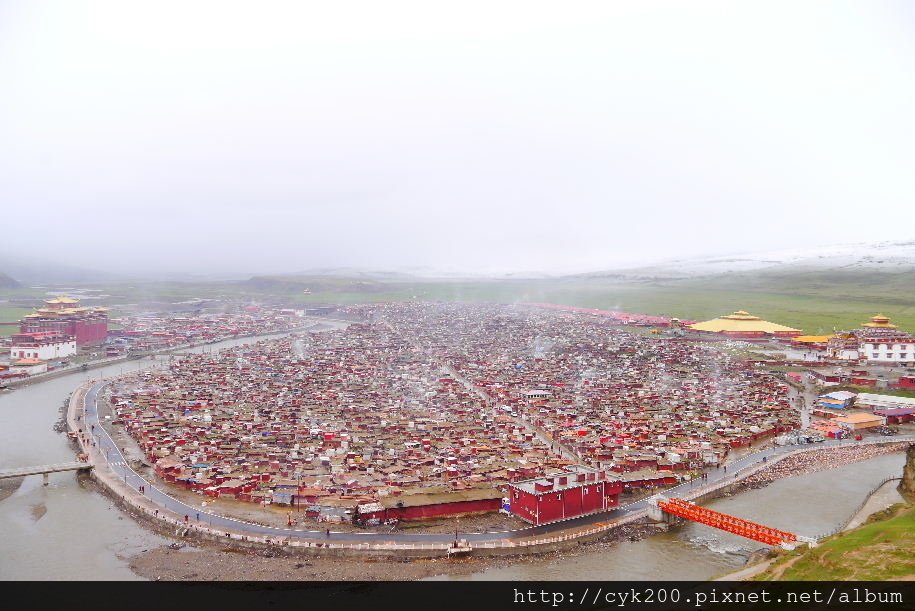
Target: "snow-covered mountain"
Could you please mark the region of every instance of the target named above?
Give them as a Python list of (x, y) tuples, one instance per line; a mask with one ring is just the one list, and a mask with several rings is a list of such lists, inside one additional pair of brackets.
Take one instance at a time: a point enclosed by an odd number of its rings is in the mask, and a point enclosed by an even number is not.
[(613, 269), (585, 276), (600, 276), (607, 275), (633, 279), (644, 278), (689, 278), (753, 272), (767, 273), (813, 271), (817, 270), (852, 271), (877, 270), (884, 272), (902, 272), (915, 270), (915, 241), (899, 242), (860, 243), (705, 257), (678, 259), (645, 266)]

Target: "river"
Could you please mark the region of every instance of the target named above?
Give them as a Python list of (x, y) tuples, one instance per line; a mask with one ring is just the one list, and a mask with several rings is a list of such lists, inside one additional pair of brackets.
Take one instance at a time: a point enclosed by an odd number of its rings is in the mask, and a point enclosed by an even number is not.
[[(49, 486), (43, 486), (41, 476), (27, 477), (17, 491), (0, 503), (0, 580), (46, 579), (57, 580), (102, 579), (120, 580), (139, 579), (129, 568), (129, 558), (137, 552), (171, 542), (140, 526), (110, 503), (106, 497), (82, 488), (72, 473), (51, 474)], [(52, 430), (60, 415), (60, 408), (73, 390), (86, 380), (112, 376), (150, 367), (154, 360), (148, 358), (118, 363), (102, 368), (67, 375), (0, 393), (0, 469), (74, 461), (74, 453), (65, 434)], [(186, 350), (182, 352), (206, 352), (265, 339), (257, 337), (230, 340)], [(336, 323), (322, 321), (325, 327)]]
[[(121, 580), (138, 579), (129, 568), (129, 558), (139, 551), (171, 542), (139, 526), (104, 497), (81, 487), (72, 473), (51, 474), (49, 487), (42, 486), (42, 476), (29, 476), (15, 493), (0, 503), (0, 580), (41, 579), (67, 580), (102, 579)], [(537, 560), (488, 570), (463, 579), (706, 579), (742, 566), (747, 553), (759, 546), (750, 541), (693, 523), (673, 532), (553, 561)], [(823, 472), (778, 481), (765, 488), (709, 503), (718, 510), (804, 534), (819, 534), (848, 519), (866, 494), (884, 476), (901, 472), (905, 456), (899, 453)], [(64, 401), (81, 382), (149, 367), (149, 360), (123, 362), (101, 369), (76, 373), (0, 394), (0, 469), (74, 460), (66, 435), (52, 430)], [(210, 351), (256, 340), (249, 338), (194, 348), (194, 352)]]
[[(750, 552), (765, 546), (753, 541), (696, 523), (689, 522), (678, 529), (633, 542), (622, 542), (615, 546), (547, 561), (536, 561), (498, 567), (475, 574), (444, 578), (480, 580), (705, 580), (742, 568)], [(814, 536), (830, 531), (850, 518), (868, 492), (886, 476), (901, 474), (905, 460), (904, 453), (896, 453), (820, 472), (778, 480), (763, 488), (703, 503), (713, 509), (803, 535)]]

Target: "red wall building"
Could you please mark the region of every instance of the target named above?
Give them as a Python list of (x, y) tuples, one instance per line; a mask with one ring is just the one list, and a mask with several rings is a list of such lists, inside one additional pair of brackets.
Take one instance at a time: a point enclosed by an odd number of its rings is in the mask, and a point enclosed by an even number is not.
[(75, 337), (77, 347), (101, 344), (105, 341), (108, 331), (108, 314), (105, 308), (78, 307), (79, 300), (66, 297), (58, 297), (45, 301), (45, 307), (37, 309), (34, 313), (25, 316), (20, 323), (20, 333), (24, 334), (45, 333), (56, 333)]
[(405, 521), (439, 518), (498, 511), (501, 507), (503, 495), (499, 490), (491, 489), (472, 489), (447, 493), (429, 493), (407, 494), (395, 496), (385, 496), (377, 503), (360, 506), (358, 518), (363, 521), (372, 519), (385, 520), (394, 519)]
[(546, 524), (609, 510), (618, 506), (618, 497), (623, 489), (623, 484), (616, 477), (600, 471), (579, 467), (557, 475), (516, 482), (509, 485), (510, 512), (528, 523), (536, 525)]

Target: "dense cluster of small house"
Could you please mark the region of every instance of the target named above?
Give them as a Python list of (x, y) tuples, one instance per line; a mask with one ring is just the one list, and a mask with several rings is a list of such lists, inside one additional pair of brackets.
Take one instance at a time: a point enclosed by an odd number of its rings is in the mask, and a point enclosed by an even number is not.
[(550, 440), (562, 444), (586, 464), (620, 472), (671, 471), (699, 468), (722, 461), (730, 450), (798, 426), (798, 418), (787, 397), (788, 386), (779, 377), (759, 370), (751, 361), (735, 358), (716, 346), (632, 332), (603, 317), (520, 308), (442, 304), (429, 311), (420, 306), (402, 305), (382, 314), (396, 326), (403, 329), (483, 390), (500, 408), (524, 417)]
[(229, 307), (222, 311), (203, 310), (185, 313), (155, 313), (131, 315), (115, 320), (121, 328), (108, 330), (107, 355), (112, 356), (129, 351), (140, 352), (165, 349), (191, 344), (211, 343), (232, 338), (286, 331), (302, 324), (302, 310), (276, 309), (253, 305)]
[(419, 507), (415, 515), (448, 515), (431, 507), (453, 505), (466, 512), (499, 508), (500, 490), (508, 483), (561, 472), (575, 462), (617, 475), (629, 487), (672, 484), (678, 472), (720, 462), (730, 449), (798, 425), (782, 381), (712, 347), (629, 332), (604, 317), (518, 306), (405, 303), (349, 307), (345, 314), (366, 321), (337, 330), (284, 336), (210, 353), (183, 356), (166, 371), (137, 374), (116, 385), (112, 399), (118, 418), (140, 445), (161, 478), (214, 497), (308, 506), (315, 516), (330, 519), (353, 507), (384, 509)]

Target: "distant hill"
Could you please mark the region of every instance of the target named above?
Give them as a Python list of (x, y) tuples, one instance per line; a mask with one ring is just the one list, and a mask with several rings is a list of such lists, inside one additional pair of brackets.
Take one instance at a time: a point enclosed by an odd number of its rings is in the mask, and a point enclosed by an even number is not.
[(276, 276), (255, 276), (241, 283), (243, 285), (254, 290), (276, 292), (280, 293), (303, 292), (307, 290), (311, 293), (372, 293), (390, 290), (390, 284), (363, 277), (321, 275), (313, 276), (287, 275), (278, 275)]
[(23, 285), (94, 282), (118, 280), (119, 276), (107, 272), (76, 266), (57, 261), (48, 260), (40, 258), (24, 258), (18, 255), (12, 255), (5, 253), (0, 253), (0, 269)]
[(648, 265), (622, 268), (611, 268), (604, 271), (581, 274), (577, 277), (594, 278), (608, 278), (640, 281), (703, 278), (732, 275), (757, 275), (832, 272), (839, 274), (851, 272), (878, 272), (888, 274), (915, 272), (915, 241), (863, 243), (717, 256), (676, 259)]
[(19, 288), (22, 284), (10, 276), (4, 273), (0, 272), (0, 288), (8, 289), (9, 288)]

